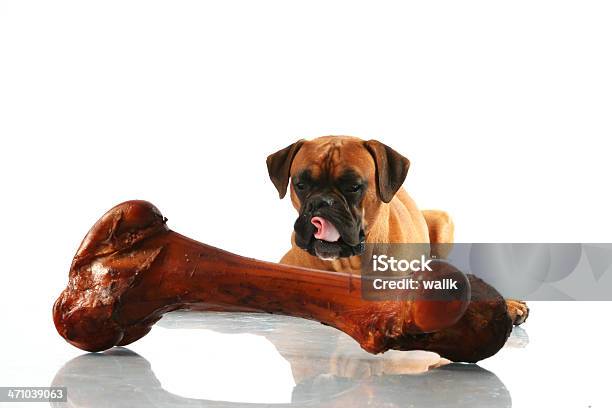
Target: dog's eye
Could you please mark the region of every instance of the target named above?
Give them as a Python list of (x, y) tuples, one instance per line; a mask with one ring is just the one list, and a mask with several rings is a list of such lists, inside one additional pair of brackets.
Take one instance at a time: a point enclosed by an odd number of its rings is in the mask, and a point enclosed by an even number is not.
[(362, 188), (362, 184), (354, 184), (350, 186), (345, 190), (350, 193), (355, 193), (359, 192)]
[(301, 191), (305, 189), (306, 187), (304, 183), (300, 182), (299, 182), (295, 184), (296, 189)]

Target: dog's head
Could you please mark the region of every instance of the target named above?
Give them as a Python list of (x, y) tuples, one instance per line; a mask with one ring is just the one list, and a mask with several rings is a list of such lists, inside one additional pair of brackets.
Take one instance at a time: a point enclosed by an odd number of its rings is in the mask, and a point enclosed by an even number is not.
[(281, 198), (285, 196), (289, 184), (291, 200), (299, 215), (294, 225), (295, 243), (310, 254), (326, 260), (359, 255), (363, 252), (367, 226), (376, 216), (382, 203), (389, 203), (403, 183), (409, 167), (409, 161), (391, 148), (375, 140), (366, 141), (352, 137), (326, 136), (309, 141), (301, 140), (267, 157), (268, 173)]

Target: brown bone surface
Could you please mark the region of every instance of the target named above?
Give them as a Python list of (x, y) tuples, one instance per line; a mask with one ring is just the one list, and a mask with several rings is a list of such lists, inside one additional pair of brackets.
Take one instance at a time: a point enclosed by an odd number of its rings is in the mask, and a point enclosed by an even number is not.
[(168, 229), (166, 220), (154, 206), (144, 201), (128, 201), (109, 210), (92, 228), (84, 239), (72, 262), (68, 285), (54, 304), (53, 316), (56, 327), (61, 336), (75, 346), (88, 351), (99, 351), (132, 343), (147, 334), (164, 313), (180, 309), (275, 313), (315, 320), (338, 329), (353, 337), (367, 352), (378, 353), (389, 349), (406, 350), (420, 349), (434, 351), (451, 360), (473, 362), (493, 355), (504, 345), (512, 327), (504, 299), (492, 288), (477, 278), (470, 276), (471, 302), (415, 301), (366, 301), (361, 296), (361, 282), (359, 278), (346, 274), (293, 267), (241, 257), (195, 241)]

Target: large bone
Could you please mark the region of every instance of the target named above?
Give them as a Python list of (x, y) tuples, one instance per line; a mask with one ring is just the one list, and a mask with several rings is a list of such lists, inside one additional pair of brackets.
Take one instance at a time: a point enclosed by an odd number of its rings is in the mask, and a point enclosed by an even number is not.
[(472, 302), (419, 300), (403, 301), (366, 301), (361, 296), (361, 280), (353, 275), (293, 267), (244, 258), (192, 240), (168, 229), (166, 220), (154, 206), (144, 201), (128, 201), (109, 210), (92, 228), (83, 240), (72, 262), (68, 285), (54, 304), (53, 315), (57, 331), (72, 345), (88, 351), (99, 351), (131, 343), (146, 335), (164, 313), (178, 309), (213, 310), (275, 313), (315, 320), (334, 327), (350, 335), (368, 352), (377, 353), (390, 349), (407, 350), (421, 349), (434, 351), (451, 360), (473, 362), (493, 355), (504, 345), (512, 327), (503, 298), (493, 289), (480, 280), (470, 276)]

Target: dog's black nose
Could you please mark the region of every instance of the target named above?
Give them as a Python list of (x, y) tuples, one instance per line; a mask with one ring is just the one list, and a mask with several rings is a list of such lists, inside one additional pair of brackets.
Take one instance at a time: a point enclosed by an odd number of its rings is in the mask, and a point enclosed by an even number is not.
[(333, 206), (335, 202), (334, 198), (329, 196), (321, 195), (313, 197), (308, 201), (307, 207), (307, 211), (311, 213), (316, 211), (324, 207), (329, 206)]

